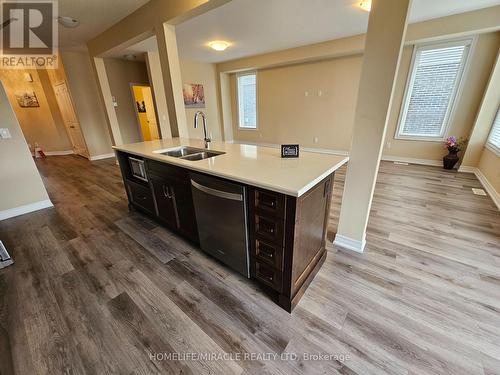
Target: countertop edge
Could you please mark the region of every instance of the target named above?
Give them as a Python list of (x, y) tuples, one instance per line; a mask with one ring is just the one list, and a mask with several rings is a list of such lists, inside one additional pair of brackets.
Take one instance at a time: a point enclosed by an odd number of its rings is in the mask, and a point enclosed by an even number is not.
[(248, 179), (238, 178), (232, 175), (226, 174), (220, 172), (208, 171), (204, 168), (196, 168), (196, 165), (188, 166), (182, 163), (176, 163), (175, 157), (171, 160), (167, 160), (163, 157), (156, 156), (155, 154), (148, 154), (137, 152), (118, 146), (112, 146), (114, 151), (119, 151), (151, 159), (160, 162), (195, 171), (218, 177), (224, 178), (249, 185), (298, 198), (308, 191), (318, 183), (348, 162), (349, 157), (345, 156), (341, 161), (301, 188), (297, 191), (284, 189), (273, 185), (268, 185), (256, 182)]

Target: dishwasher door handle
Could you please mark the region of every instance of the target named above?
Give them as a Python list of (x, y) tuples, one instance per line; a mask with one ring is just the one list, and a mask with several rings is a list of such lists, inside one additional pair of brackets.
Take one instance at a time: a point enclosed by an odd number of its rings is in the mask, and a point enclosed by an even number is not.
[(226, 199), (238, 201), (243, 201), (243, 195), (241, 194), (227, 192), (219, 190), (202, 185), (191, 179), (191, 182), (192, 186), (201, 191), (210, 195)]

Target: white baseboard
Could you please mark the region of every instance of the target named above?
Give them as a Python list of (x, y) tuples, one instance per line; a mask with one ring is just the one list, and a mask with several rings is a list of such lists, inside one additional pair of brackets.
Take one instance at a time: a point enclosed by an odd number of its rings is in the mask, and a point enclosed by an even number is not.
[(0, 212), (0, 221), (3, 220), (22, 215), (32, 212), (51, 207), (53, 207), (53, 203), (49, 199), (29, 204), (13, 208), (1, 211)]
[(477, 170), (477, 168), (476, 167), (464, 166), (461, 165), (458, 170), (458, 172), (471, 173), (475, 174)]
[(342, 248), (346, 249), (360, 253), (363, 253), (365, 245), (366, 245), (366, 241), (364, 238), (362, 241), (356, 240), (343, 236), (339, 234), (336, 234), (333, 244)]
[(88, 159), (91, 161), (95, 161), (105, 159), (111, 158), (115, 157), (115, 153), (113, 151), (113, 153), (98, 155), (92, 156)]
[(464, 166), (460, 166), (458, 172), (469, 173), (473, 173), (477, 178), (482, 185), (484, 189), (488, 194), (491, 198), (500, 211), (500, 193), (496, 191), (493, 186), (486, 177), (480, 170), (480, 169), (476, 167)]
[(73, 150), (66, 150), (64, 151), (44, 151), (44, 154), (47, 156), (59, 156), (75, 154)]
[(381, 160), (386, 161), (400, 162), (412, 164), (426, 165), (433, 166), (441, 166), (443, 165), (442, 161), (429, 159), (420, 159), (403, 157), (388, 155), (382, 155)]

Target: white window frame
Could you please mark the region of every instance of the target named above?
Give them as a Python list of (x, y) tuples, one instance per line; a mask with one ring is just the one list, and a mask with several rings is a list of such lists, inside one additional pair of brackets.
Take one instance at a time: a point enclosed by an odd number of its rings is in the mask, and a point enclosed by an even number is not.
[[(255, 131), (259, 129), (258, 122), (258, 78), (257, 71), (247, 71), (240, 73), (236, 74), (236, 94), (237, 114), (238, 130), (249, 131)], [(255, 82), (256, 100), (256, 106), (255, 110), (256, 114), (256, 123), (254, 128), (247, 127), (241, 126), (240, 117), (240, 113), (239, 90), (239, 86), (238, 81), (239, 77), (245, 76), (247, 75), (255, 75), (255, 79), (256, 83)]]
[(500, 147), (495, 145), (494, 144), (490, 142), (491, 135), (493, 131), (495, 124), (495, 122), (496, 118), (500, 116), (500, 105), (493, 119), (493, 123), (489, 133), (485, 147), (491, 151), (497, 156), (500, 157)]
[[(477, 36), (445, 41), (421, 43), (414, 45), (410, 67), (405, 89), (403, 100), (400, 111), (397, 125), (394, 137), (394, 139), (436, 142), (441, 142), (446, 139), (459, 101), (463, 91), (464, 82), (469, 68), (472, 54), (477, 40)], [(437, 136), (407, 135), (402, 133), (410, 101), (412, 90), (416, 75), (416, 60), (418, 52), (431, 49), (444, 48), (464, 44), (468, 47), (464, 51), (465, 57), (462, 61), (460, 69), (458, 73), (459, 81), (454, 90), (450, 99), (451, 105), (449, 106), (444, 118), (441, 133)]]

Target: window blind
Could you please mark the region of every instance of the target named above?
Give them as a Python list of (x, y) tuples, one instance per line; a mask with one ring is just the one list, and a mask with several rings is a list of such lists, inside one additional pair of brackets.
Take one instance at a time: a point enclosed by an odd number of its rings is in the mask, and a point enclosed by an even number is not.
[(500, 109), (499, 109), (496, 116), (489, 136), (487, 142), (488, 145), (495, 150), (497, 154), (500, 154)]
[(469, 42), (434, 48), (427, 46), (417, 48), (412, 70), (412, 77), (406, 90), (406, 99), (400, 121), (399, 136), (432, 137), (443, 137), (459, 84), (468, 50)]

